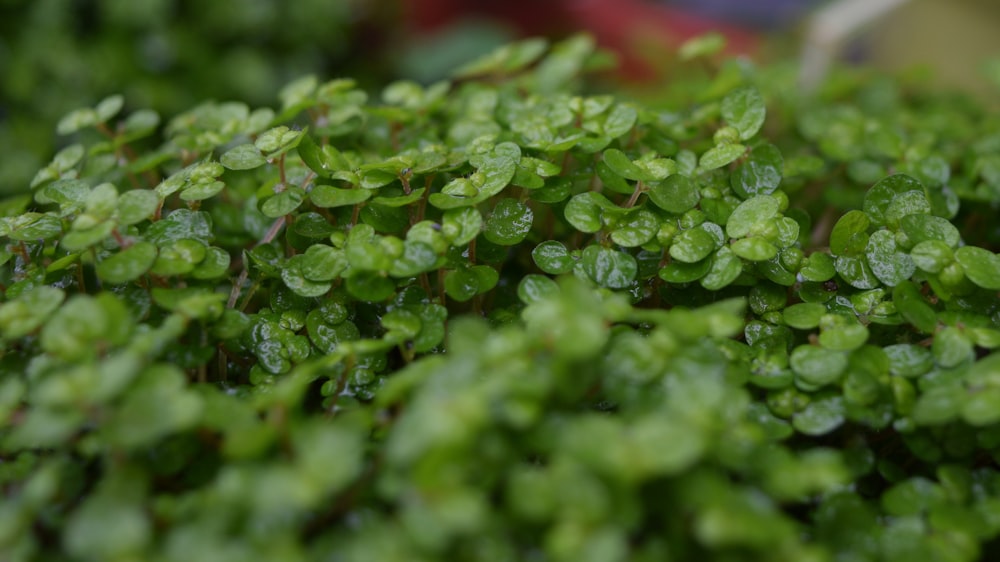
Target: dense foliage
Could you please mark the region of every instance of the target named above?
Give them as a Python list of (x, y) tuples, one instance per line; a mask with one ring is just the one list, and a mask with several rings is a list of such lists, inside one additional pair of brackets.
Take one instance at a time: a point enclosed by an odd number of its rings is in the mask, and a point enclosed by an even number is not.
[(252, 109), (242, 102), (205, 102), (164, 122), (149, 109), (123, 114), (119, 95), (63, 117), (57, 131), (72, 140), (31, 181), (32, 192), (2, 204), (0, 408), (0, 553), (4, 560), (294, 561), (443, 560), (973, 560), (995, 554), (1000, 522), (1000, 353), (1000, 276), (995, 209), (1000, 197), (1000, 136), (997, 118), (971, 103), (860, 73), (845, 73), (810, 100), (796, 92), (788, 71), (713, 59), (711, 40), (684, 46), (694, 70), (651, 103), (577, 93), (581, 75), (603, 60), (587, 37), (575, 37), (551, 47), (535, 39), (507, 46), (436, 84), (392, 83), (373, 101), (351, 80), (298, 79), (280, 92), (281, 107)]
[(22, 192), (34, 171), (52, 156), (55, 143), (52, 126), (66, 109), (84, 105), (112, 92), (122, 92), (131, 107), (150, 108), (165, 114), (178, 113), (206, 99), (239, 99), (252, 105), (269, 103), (279, 85), (308, 72), (339, 70), (369, 81), (385, 74), (384, 36), (394, 33), (396, 3), (359, 0), (301, 0), (291, 3), (274, 0), (231, 0), (225, 4), (174, 0), (5, 0), (0, 3), (0, 147), (5, 163), (0, 169), (0, 197)]

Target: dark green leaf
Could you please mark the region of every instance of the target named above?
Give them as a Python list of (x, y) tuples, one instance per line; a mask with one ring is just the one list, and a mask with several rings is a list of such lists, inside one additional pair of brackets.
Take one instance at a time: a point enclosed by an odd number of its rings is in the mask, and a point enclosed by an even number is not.
[(562, 243), (554, 240), (540, 243), (532, 252), (532, 258), (536, 265), (543, 271), (548, 274), (557, 275), (572, 271), (576, 263), (576, 261)]
[(744, 199), (758, 195), (767, 195), (773, 193), (780, 185), (782, 178), (784, 164), (781, 152), (772, 144), (763, 144), (752, 149), (749, 156), (730, 176), (730, 185), (737, 194)]
[(599, 285), (613, 289), (620, 289), (627, 288), (634, 281), (638, 271), (637, 262), (630, 254), (599, 246), (589, 246), (582, 251), (580, 263), (584, 272)]

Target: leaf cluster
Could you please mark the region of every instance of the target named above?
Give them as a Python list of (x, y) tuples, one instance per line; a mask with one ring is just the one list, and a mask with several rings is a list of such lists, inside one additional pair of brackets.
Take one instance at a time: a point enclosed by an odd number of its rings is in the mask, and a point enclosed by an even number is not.
[(643, 103), (577, 89), (582, 75), (606, 62), (589, 37), (577, 36), (551, 46), (537, 39), (511, 44), (458, 70), (452, 80), (429, 85), (395, 81), (372, 97), (350, 79), (299, 78), (280, 91), (278, 107), (253, 109), (241, 102), (207, 102), (166, 120), (146, 109), (123, 115), (122, 96), (65, 115), (57, 129), (74, 141), (34, 175), (30, 194), (6, 200), (0, 210), (0, 339), (0, 488), (0, 551), (12, 560), (64, 557), (85, 560), (731, 560), (975, 560), (990, 554), (1000, 529), (1000, 262), (989, 217), (998, 195), (996, 119), (975, 106), (849, 74), (812, 99), (793, 97), (782, 73), (729, 62), (677, 89), (698, 93), (685, 104)]

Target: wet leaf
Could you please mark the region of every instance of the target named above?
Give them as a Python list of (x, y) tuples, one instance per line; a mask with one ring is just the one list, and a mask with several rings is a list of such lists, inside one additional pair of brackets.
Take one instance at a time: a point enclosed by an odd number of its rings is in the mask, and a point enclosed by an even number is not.
[(599, 246), (589, 246), (582, 251), (580, 263), (583, 271), (599, 285), (613, 289), (622, 289), (628, 287), (634, 281), (638, 271), (637, 262), (630, 254)]
[(669, 252), (671, 257), (681, 262), (690, 263), (701, 261), (714, 251), (716, 247), (716, 241), (714, 237), (705, 230), (700, 228), (694, 228), (680, 232), (675, 238), (670, 247)]
[(784, 163), (780, 151), (770, 143), (752, 148), (749, 156), (736, 170), (730, 177), (730, 184), (733, 190), (741, 197), (745, 199), (758, 195), (768, 195), (774, 192), (780, 185), (782, 178)]
[(540, 243), (532, 252), (532, 258), (536, 265), (544, 272), (553, 275), (558, 275), (572, 271), (576, 263), (576, 261), (562, 243), (554, 240)]
[(483, 233), (488, 240), (496, 244), (507, 246), (516, 244), (524, 240), (531, 228), (533, 219), (533, 213), (529, 207), (515, 199), (507, 198), (499, 201), (486, 221)]

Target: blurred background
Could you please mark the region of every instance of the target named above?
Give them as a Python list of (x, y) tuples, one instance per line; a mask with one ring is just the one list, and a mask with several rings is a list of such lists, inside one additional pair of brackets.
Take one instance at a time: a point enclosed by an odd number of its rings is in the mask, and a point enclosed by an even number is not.
[[(93, 104), (109, 94), (123, 93), (128, 109), (153, 108), (166, 118), (206, 99), (241, 99), (252, 106), (273, 105), (281, 85), (310, 72), (323, 78), (352, 77), (370, 92), (399, 77), (427, 83), (446, 77), (453, 67), (515, 38), (533, 34), (557, 38), (586, 29), (619, 60), (618, 70), (606, 77), (618, 85), (649, 93), (670, 87), (670, 78), (677, 66), (676, 47), (688, 39), (713, 30), (727, 37), (727, 52), (757, 61), (800, 60), (809, 49), (821, 59), (871, 64), (890, 72), (925, 72), (936, 86), (964, 90), (994, 105), (1000, 85), (1000, 3), (996, 0), (597, 0), (223, 0), (203, 3), (190, 0), (0, 0), (0, 195), (23, 192), (35, 171), (66, 141), (55, 137), (55, 123), (69, 110)], [(815, 58), (807, 59), (822, 78), (821, 66)]]

